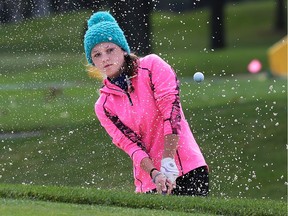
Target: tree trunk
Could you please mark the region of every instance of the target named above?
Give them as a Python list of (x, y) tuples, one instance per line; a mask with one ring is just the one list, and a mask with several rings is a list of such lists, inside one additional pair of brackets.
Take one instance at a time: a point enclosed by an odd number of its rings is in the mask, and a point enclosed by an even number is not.
[(71, 1), (61, 0), (51, 0), (51, 4), (53, 12), (64, 12), (69, 10), (69, 4), (71, 4)]
[(104, 0), (81, 0), (83, 1), (79, 1), (80, 8), (89, 9), (93, 9), (91, 10), (95, 12), (98, 11), (101, 7), (102, 9), (102, 6), (106, 4)]
[(9, 15), (7, 9), (8, 11), (7, 7), (7, 3), (3, 1), (0, 1), (0, 23), (7, 23), (9, 20)]
[(48, 16), (50, 13), (50, 0), (40, 0), (36, 1), (34, 0), (35, 2), (35, 11), (34, 13), (36, 17), (41, 17)]
[(285, 5), (283, 0), (277, 0), (276, 9), (276, 16), (275, 29), (279, 31), (287, 31), (287, 28), (285, 20)]
[(2, 1), (0, 4), (0, 13), (1, 11), (0, 17), (1, 23), (16, 22), (20, 21), (23, 19), (22, 12), (22, 1), (20, 0), (16, 0), (14, 1)]
[(119, 25), (123, 30), (126, 37), (132, 53), (133, 51), (138, 55), (145, 55), (151, 53), (150, 33), (151, 35), (150, 22), (150, 13), (153, 8), (153, 0), (139, 0), (135, 1), (131, 0), (126, 1), (112, 0), (108, 3), (110, 3), (112, 13), (119, 24)]
[(213, 49), (217, 49), (224, 48), (225, 46), (225, 41), (224, 22), (224, 12), (225, 0), (211, 0), (211, 48)]

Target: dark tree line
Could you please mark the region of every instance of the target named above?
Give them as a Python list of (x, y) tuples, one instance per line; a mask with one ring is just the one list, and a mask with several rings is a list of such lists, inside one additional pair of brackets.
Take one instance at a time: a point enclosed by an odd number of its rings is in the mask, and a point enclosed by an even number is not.
[[(111, 10), (115, 17), (119, 22), (120, 27), (124, 30), (125, 35), (127, 35), (128, 42), (131, 47), (133, 51), (140, 55), (147, 54), (151, 52), (151, 46), (150, 37), (151, 31), (150, 14), (153, 9), (153, 0), (140, 0), (136, 1), (130, 0), (128, 5), (126, 1), (111, 0), (110, 2), (111, 6)], [(124, 10), (127, 13), (123, 13)]]
[(224, 20), (225, 16), (224, 11), (225, 4), (225, 0), (211, 0), (211, 10), (210, 14), (211, 14), (210, 20), (211, 26), (211, 31), (210, 35), (211, 43), (211, 49), (217, 49), (224, 48), (225, 46), (225, 24)]
[(76, 10), (85, 9), (96, 9), (106, 1), (92, 0), (0, 0), (0, 23), (16, 22), (28, 19), (35, 17), (39, 17), (46, 16), (52, 13), (56, 13)]
[[(95, 12), (103, 7), (103, 5), (109, 8), (123, 29), (126, 35), (132, 50), (141, 55), (151, 53), (151, 47), (150, 38), (151, 30), (150, 15), (155, 5), (166, 0), (110, 0), (106, 1), (102, 0), (12, 0), (0, 0), (0, 23), (16, 22), (34, 17), (46, 16), (52, 13), (56, 13), (82, 9), (89, 9)], [(225, 47), (225, 4), (227, 0), (210, 0), (205, 2), (205, 6), (210, 6), (210, 21), (211, 25), (210, 34), (210, 45), (212, 49), (220, 49)], [(287, 9), (284, 0), (276, 0), (275, 23), (274, 25), (276, 30), (287, 32)], [(194, 0), (190, 0), (194, 6), (195, 5), (199, 4), (199, 1)]]
[(287, 3), (285, 7), (285, 3), (284, 0), (277, 0), (276, 8), (275, 15), (276, 13), (275, 26), (275, 30), (282, 31), (286, 31), (286, 35), (287, 33), (287, 13), (285, 13), (285, 11), (287, 12)]

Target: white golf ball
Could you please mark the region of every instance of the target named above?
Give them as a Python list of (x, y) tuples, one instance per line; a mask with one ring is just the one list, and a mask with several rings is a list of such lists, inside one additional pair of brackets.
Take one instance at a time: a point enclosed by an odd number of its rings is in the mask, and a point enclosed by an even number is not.
[(193, 77), (194, 81), (197, 82), (202, 82), (204, 80), (204, 76), (203, 73), (199, 72), (196, 72)]

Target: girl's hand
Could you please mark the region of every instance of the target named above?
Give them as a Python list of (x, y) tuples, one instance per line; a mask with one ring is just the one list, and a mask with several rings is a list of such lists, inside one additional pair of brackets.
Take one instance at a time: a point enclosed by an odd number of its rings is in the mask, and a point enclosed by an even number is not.
[(155, 174), (154, 173), (153, 180), (154, 184), (155, 182), (157, 193), (162, 194), (168, 195), (172, 193), (171, 192), (173, 188), (173, 186), (171, 182), (165, 175), (160, 172), (159, 172)]
[(179, 175), (179, 171), (177, 167), (174, 159), (168, 157), (161, 160), (161, 167), (160, 171), (169, 179), (171, 183), (176, 184), (176, 180)]

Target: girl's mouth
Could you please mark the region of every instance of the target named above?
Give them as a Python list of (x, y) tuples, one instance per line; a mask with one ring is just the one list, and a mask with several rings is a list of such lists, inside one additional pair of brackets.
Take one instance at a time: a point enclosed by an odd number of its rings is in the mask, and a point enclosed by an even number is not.
[(105, 65), (104, 68), (107, 68), (113, 65), (114, 64), (107, 64), (109, 65)]

